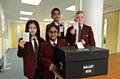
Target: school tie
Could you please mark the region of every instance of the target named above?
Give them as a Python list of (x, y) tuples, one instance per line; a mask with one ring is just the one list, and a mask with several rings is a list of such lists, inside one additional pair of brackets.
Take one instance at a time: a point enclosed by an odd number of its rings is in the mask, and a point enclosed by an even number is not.
[(81, 26), (79, 26), (78, 35), (78, 42), (81, 42)]
[[(56, 49), (57, 45), (54, 41), (53, 46), (54, 53), (55, 59), (56, 60), (57, 60), (56, 55)], [(55, 79), (58, 79), (57, 75), (55, 75)], [(56, 61), (53, 62), (56, 64)]]
[(36, 56), (37, 64), (38, 66), (38, 47), (37, 43), (35, 39), (33, 39), (34, 41), (34, 51)]
[(54, 47), (58, 46), (57, 45), (54, 41), (53, 46)]

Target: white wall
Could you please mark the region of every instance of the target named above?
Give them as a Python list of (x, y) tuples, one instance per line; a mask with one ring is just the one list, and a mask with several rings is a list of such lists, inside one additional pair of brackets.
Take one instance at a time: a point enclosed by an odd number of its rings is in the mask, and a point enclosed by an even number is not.
[(3, 56), (6, 50), (6, 43), (5, 32), (6, 34), (5, 29), (5, 18), (3, 9), (2, 4), (0, 1), (0, 34), (1, 32), (0, 37), (0, 58)]
[(2, 20), (3, 12), (2, 7), (0, 2), (0, 59), (2, 57), (3, 49), (2, 51), (3, 46), (2, 41)]

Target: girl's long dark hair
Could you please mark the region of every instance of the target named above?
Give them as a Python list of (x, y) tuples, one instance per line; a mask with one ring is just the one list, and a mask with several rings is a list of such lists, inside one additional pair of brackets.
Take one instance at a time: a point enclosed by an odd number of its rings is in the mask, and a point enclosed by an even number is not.
[[(26, 24), (25, 32), (29, 32), (29, 25), (33, 23), (35, 24), (37, 29), (36, 34), (36, 36), (39, 42), (40, 42), (44, 39), (40, 38), (40, 30), (39, 23), (35, 20), (28, 20)], [(31, 40), (31, 36), (30, 34), (30, 38)]]

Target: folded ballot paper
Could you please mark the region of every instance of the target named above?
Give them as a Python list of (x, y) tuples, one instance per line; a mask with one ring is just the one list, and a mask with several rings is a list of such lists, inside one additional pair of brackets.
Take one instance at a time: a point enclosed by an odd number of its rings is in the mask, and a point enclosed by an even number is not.
[(77, 42), (77, 48), (84, 48), (84, 45), (83, 47), (82, 42)]

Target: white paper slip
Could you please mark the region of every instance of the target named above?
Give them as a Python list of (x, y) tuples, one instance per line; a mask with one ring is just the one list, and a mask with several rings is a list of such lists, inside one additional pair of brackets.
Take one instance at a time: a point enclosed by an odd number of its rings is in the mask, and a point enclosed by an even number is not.
[(27, 32), (23, 33), (23, 39), (25, 42), (29, 42), (30, 36), (31, 35)]
[(73, 29), (76, 29), (77, 30), (79, 25), (78, 22), (75, 22), (73, 25)]
[(62, 26), (59, 27), (59, 32), (64, 32), (64, 27)]
[(84, 48), (84, 47), (81, 42), (77, 42), (77, 48)]

